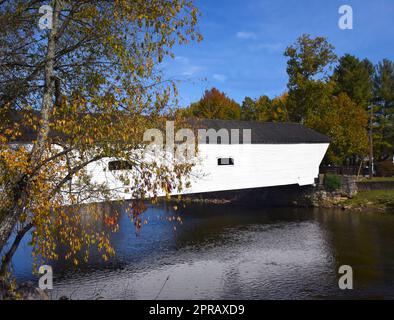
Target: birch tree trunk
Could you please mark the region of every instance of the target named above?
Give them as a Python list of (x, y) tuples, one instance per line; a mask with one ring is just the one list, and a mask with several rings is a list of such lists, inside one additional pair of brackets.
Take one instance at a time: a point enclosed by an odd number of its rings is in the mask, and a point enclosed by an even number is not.
[(44, 75), (45, 81), (42, 103), (41, 114), (41, 123), (40, 130), (38, 133), (36, 145), (33, 147), (32, 154), (32, 163), (35, 164), (40, 160), (45, 147), (49, 132), (49, 122), (50, 114), (53, 108), (53, 100), (55, 85), (55, 77), (54, 70), (56, 50), (57, 31), (60, 8), (60, 0), (53, 0), (53, 10), (52, 27), (49, 34)]
[[(31, 155), (31, 164), (32, 168), (38, 165), (41, 161), (48, 139), (50, 115), (53, 108), (53, 99), (55, 84), (54, 68), (55, 64), (57, 35), (59, 16), (61, 9), (61, 0), (52, 0), (53, 8), (52, 27), (49, 33), (46, 57), (45, 61), (44, 82), (44, 88), (42, 101), (40, 129), (38, 133), (36, 143), (33, 147)], [(3, 213), (4, 217), (0, 224), (0, 252), (1, 252), (15, 228), (20, 216), (24, 211), (29, 189), (29, 177), (25, 175), (18, 178), (12, 193), (13, 202), (10, 208)]]

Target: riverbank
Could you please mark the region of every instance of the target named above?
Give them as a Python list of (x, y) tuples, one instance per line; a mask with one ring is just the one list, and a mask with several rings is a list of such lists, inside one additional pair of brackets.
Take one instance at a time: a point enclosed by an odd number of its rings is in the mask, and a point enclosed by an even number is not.
[(14, 280), (10, 280), (12, 281), (5, 283), (0, 281), (0, 301), (3, 300), (50, 300), (50, 296), (47, 291), (37, 288), (37, 285), (30, 281), (19, 284)]
[(324, 190), (319, 190), (309, 196), (310, 197), (311, 205), (318, 208), (338, 208), (344, 210), (364, 211), (387, 212), (394, 212), (394, 190), (370, 190), (360, 191), (350, 197), (341, 193), (335, 192), (328, 192)]
[(369, 211), (382, 212), (394, 212), (394, 177), (381, 177), (370, 179), (362, 178), (359, 180), (352, 176), (345, 176), (325, 175), (320, 178), (320, 183), (307, 197), (309, 196), (314, 207), (333, 208), (339, 208), (343, 210)]
[(356, 181), (355, 177), (347, 176), (336, 176), (325, 181), (325, 177), (321, 177), (320, 182), (315, 186), (305, 186), (301, 187), (297, 185), (238, 190), (189, 195), (181, 198), (180, 202), (186, 203), (193, 203), (217, 205), (231, 204), (243, 206), (259, 207), (287, 207), (304, 208), (308, 207), (321, 208), (331, 208), (345, 210), (364, 211), (373, 210), (377, 212), (394, 212), (394, 190), (391, 178), (382, 178), (371, 180)]
[(390, 211), (394, 212), (394, 190), (370, 190), (366, 191), (360, 191), (353, 197), (344, 201), (343, 204), (346, 208), (351, 209), (356, 209), (360, 210), (364, 209), (368, 210), (375, 209), (382, 211)]

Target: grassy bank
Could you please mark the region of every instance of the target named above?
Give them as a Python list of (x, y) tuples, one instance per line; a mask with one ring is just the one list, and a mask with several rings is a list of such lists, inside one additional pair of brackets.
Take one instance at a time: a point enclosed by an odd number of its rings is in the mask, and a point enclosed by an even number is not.
[(361, 191), (351, 199), (344, 200), (342, 204), (346, 207), (350, 209), (354, 208), (371, 209), (377, 209), (381, 210), (394, 211), (394, 190), (372, 190), (370, 191)]
[(364, 177), (363, 177), (358, 181), (363, 182), (381, 182), (390, 181), (394, 181), (394, 177), (374, 177), (371, 179)]

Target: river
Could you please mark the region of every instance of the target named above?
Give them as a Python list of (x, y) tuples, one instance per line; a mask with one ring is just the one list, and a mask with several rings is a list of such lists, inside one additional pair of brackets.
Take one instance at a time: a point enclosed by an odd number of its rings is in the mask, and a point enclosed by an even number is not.
[[(351, 299), (356, 298), (383, 299), (394, 299), (394, 214), (350, 212), (324, 209), (264, 208), (257, 209), (226, 205), (194, 204), (174, 211), (172, 207), (160, 206), (150, 206), (143, 216), (149, 221), (137, 234), (127, 214), (123, 210), (120, 219), (120, 230), (111, 236), (116, 252), (116, 258), (105, 262), (93, 253), (89, 262), (75, 267), (64, 261), (52, 262), (54, 281), (53, 299), (65, 296), (75, 299), (298, 299)], [(37, 281), (37, 277), (31, 274), (32, 263), (31, 250), (26, 240), (18, 250), (13, 261), (14, 272), (19, 281)], [(342, 265), (349, 265), (353, 268), (354, 290), (340, 290), (338, 286), (338, 268)], [(183, 224), (165, 219), (173, 216), (180, 216)]]

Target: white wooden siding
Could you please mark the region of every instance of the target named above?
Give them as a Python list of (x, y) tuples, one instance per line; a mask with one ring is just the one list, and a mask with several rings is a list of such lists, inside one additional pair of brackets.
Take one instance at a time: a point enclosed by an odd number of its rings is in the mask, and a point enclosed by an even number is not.
[[(247, 144), (227, 145), (199, 144), (199, 163), (193, 170), (192, 187), (182, 192), (185, 194), (232, 190), (296, 184), (303, 185), (309, 185), (314, 183), (314, 178), (318, 177), (319, 166), (328, 148), (329, 143), (318, 143), (316, 144)], [(96, 182), (102, 183), (106, 182), (111, 189), (123, 189), (122, 185), (116, 178), (116, 173), (106, 170), (108, 163), (111, 159), (106, 159), (90, 165), (89, 169)], [(217, 158), (234, 158), (234, 165), (218, 166)], [(121, 194), (121, 198), (128, 198), (127, 194)]]

